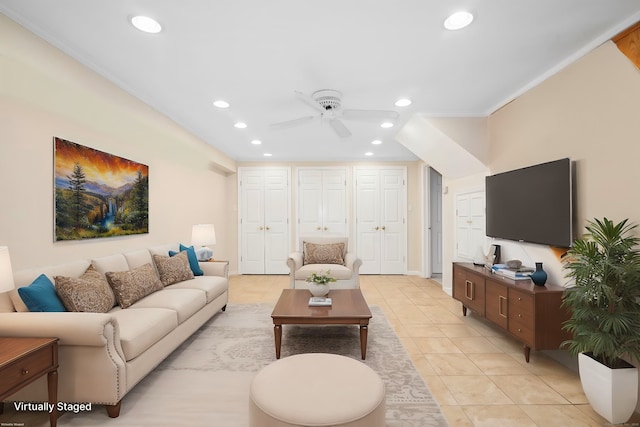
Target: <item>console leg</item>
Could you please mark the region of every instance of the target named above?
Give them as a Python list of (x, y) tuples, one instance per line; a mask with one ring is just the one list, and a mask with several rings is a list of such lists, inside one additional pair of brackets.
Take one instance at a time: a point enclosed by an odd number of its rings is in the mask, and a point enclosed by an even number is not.
[(526, 362), (529, 363), (530, 357), (530, 353), (531, 349), (530, 347), (525, 345), (524, 348), (524, 354)]
[(121, 401), (120, 401), (114, 405), (105, 405), (106, 410), (109, 417), (112, 418), (116, 418), (119, 416), (121, 405)]

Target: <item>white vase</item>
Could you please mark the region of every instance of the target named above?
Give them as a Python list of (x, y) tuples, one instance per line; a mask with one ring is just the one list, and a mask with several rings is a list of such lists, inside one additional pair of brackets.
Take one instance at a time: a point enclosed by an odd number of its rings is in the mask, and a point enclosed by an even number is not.
[(612, 424), (617, 424), (627, 422), (634, 412), (637, 403), (638, 385), (638, 369), (632, 366), (628, 368), (612, 369), (583, 353), (579, 353), (578, 357), (580, 378), (583, 390), (592, 408), (600, 415)]
[(318, 284), (310, 281), (309, 285), (309, 289), (311, 293), (314, 297), (322, 297), (328, 294), (328, 293), (330, 289), (328, 284)]

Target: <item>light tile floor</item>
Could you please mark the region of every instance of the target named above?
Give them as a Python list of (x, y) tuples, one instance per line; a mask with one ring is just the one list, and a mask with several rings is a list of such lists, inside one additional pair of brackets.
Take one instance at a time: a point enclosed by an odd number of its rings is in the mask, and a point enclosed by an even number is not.
[[(452, 427), (541, 426), (605, 426), (610, 424), (591, 409), (582, 391), (578, 374), (541, 352), (531, 351), (530, 363), (525, 362), (521, 343), (511, 338), (504, 332), (472, 314), (464, 317), (459, 303), (443, 292), (440, 283), (414, 276), (387, 276), (361, 275), (361, 287), (368, 304), (380, 306), (399, 336)], [(230, 277), (230, 303), (246, 303), (259, 302), (275, 304), (283, 288), (288, 288), (288, 276), (245, 275)], [(627, 425), (639, 425), (637, 413)]]

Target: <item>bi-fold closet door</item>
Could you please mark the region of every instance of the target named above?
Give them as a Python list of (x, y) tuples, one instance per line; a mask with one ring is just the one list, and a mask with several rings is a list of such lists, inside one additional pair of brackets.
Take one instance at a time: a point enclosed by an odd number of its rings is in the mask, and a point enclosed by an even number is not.
[(375, 168), (355, 168), (356, 187), (355, 196), (355, 203), (357, 254), (363, 263), (360, 269), (360, 274), (406, 274), (406, 167), (377, 167)]
[(289, 243), (290, 239), (289, 228), (290, 198), (290, 168), (238, 168), (238, 190), (240, 206), (239, 211), (240, 263), (240, 274), (288, 274), (288, 269), (286, 261), (290, 251)]
[(347, 173), (346, 168), (299, 168), (298, 172), (297, 213), (298, 237), (322, 236), (348, 236), (348, 211), (347, 188)]

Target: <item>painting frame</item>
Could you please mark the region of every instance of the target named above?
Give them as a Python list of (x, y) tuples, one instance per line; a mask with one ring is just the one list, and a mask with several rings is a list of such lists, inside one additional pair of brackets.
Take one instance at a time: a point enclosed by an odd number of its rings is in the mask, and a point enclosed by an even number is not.
[(149, 166), (141, 163), (54, 136), (53, 140), (54, 162), (54, 242), (124, 236), (149, 233)]

